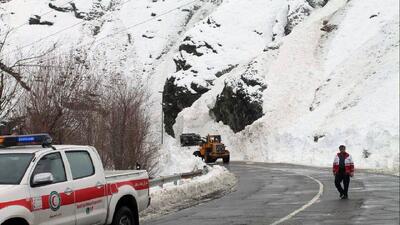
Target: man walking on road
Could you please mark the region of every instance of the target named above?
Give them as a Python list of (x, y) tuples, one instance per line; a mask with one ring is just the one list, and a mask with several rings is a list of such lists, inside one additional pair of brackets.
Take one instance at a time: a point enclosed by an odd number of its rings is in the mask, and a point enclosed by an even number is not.
[[(346, 148), (344, 145), (340, 145), (339, 148), (340, 152), (336, 154), (333, 164), (333, 173), (335, 176), (335, 185), (340, 194), (340, 198), (343, 199), (347, 199), (348, 197), (348, 189), (350, 181), (350, 177), (354, 177), (354, 164), (351, 156), (346, 152)], [(342, 188), (341, 184), (342, 180), (343, 182), (344, 187)]]

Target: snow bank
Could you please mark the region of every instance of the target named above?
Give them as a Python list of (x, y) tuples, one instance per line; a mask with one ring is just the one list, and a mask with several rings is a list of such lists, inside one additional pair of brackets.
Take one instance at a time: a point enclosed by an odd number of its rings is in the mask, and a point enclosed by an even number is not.
[(176, 187), (173, 183), (165, 185), (163, 188), (155, 187), (150, 189), (150, 194), (152, 199), (150, 207), (140, 214), (141, 220), (146, 220), (175, 211), (192, 206), (219, 196), (232, 190), (237, 182), (237, 178), (225, 168), (217, 165), (213, 167), (209, 167), (210, 170), (208, 174), (188, 180), (181, 180)]
[(160, 156), (159, 159), (159, 166), (158, 164), (159, 170), (157, 176), (164, 176), (169, 175), (186, 172), (190, 172), (195, 171), (201, 169), (206, 165), (201, 158), (193, 156), (193, 152), (199, 148), (197, 147), (181, 147), (179, 142), (166, 134), (164, 141), (164, 143), (159, 151)]

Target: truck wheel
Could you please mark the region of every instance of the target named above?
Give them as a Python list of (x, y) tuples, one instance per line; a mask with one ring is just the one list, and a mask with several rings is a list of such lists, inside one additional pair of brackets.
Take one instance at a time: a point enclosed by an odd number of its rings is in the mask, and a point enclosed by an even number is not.
[(229, 163), (230, 160), (230, 156), (225, 157), (223, 159), (223, 163), (227, 163), (225, 164)]
[(128, 207), (123, 206), (119, 208), (115, 215), (113, 220), (112, 225), (135, 225), (135, 221), (134, 216), (132, 212)]

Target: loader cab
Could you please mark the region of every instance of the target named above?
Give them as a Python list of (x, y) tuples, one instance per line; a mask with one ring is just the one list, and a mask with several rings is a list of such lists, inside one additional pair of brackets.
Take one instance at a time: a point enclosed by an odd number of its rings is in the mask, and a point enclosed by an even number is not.
[(210, 143), (221, 143), (221, 135), (208, 135), (207, 138), (207, 142)]

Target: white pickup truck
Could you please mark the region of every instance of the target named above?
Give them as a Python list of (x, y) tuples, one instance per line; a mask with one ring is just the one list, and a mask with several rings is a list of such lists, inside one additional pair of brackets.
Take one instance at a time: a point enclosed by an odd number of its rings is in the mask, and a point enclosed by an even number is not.
[(150, 205), (149, 190), (149, 180), (147, 172), (138, 170), (128, 171), (104, 171), (101, 160), (95, 148), (88, 146), (69, 146), (65, 145), (53, 146), (49, 143), (50, 137), (44, 133), (40, 135), (0, 136), (0, 225), (101, 225), (105, 224), (120, 225), (139, 225), (138, 213)]

